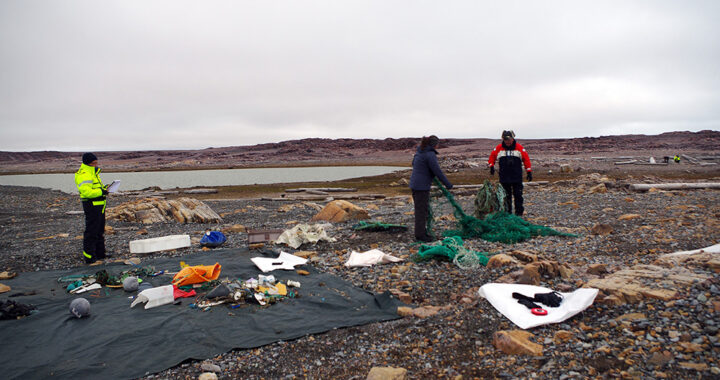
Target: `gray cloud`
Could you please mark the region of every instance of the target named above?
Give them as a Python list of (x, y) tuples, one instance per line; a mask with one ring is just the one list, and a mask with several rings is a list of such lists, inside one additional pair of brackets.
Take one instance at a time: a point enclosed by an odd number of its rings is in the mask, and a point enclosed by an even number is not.
[(720, 129), (720, 25), (715, 21), (720, 9), (718, 1), (466, 1), (444, 2), (406, 1), (309, 1), (297, 2), (177, 1), (125, 2), (5, 0), (0, 7), (0, 150), (123, 150), (189, 148), (251, 144), (307, 137), (404, 137), (433, 133), (446, 137), (496, 137), (500, 129), (511, 128), (525, 138), (593, 136), (624, 133), (660, 133), (673, 130)]

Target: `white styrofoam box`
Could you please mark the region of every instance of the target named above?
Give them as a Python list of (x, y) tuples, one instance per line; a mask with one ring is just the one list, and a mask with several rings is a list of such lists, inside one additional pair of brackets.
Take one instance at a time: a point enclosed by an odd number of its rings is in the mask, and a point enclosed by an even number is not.
[(169, 236), (147, 239), (130, 241), (129, 245), (131, 253), (146, 253), (180, 248), (189, 247), (191, 243), (189, 235), (169, 235)]

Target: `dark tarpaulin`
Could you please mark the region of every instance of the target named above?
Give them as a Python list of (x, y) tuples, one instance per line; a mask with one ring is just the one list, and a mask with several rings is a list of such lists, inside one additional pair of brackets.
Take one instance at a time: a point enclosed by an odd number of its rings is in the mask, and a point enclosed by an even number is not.
[[(36, 306), (39, 312), (19, 320), (0, 321), (0, 364), (4, 378), (133, 378), (164, 370), (189, 359), (206, 359), (236, 348), (250, 348), (338, 328), (396, 319), (398, 302), (387, 294), (372, 294), (332, 275), (320, 272), (308, 265), (298, 267), (310, 272), (310, 276), (302, 276), (293, 271), (278, 270), (271, 272), (279, 281), (294, 280), (301, 282), (300, 297), (286, 299), (268, 307), (251, 304), (232, 309), (225, 305), (215, 306), (209, 312), (189, 308), (192, 298), (183, 299), (182, 305), (166, 305), (146, 310), (142, 304), (130, 309), (131, 294), (119, 289), (104, 288), (77, 295), (69, 295), (56, 280), (67, 275), (91, 274), (106, 268), (113, 275), (132, 267), (122, 264), (110, 264), (63, 271), (51, 271), (23, 273), (11, 280), (3, 281), (13, 289), (1, 296), (36, 291), (35, 295), (12, 297), (14, 301)], [(158, 270), (178, 272), (181, 259), (189, 265), (209, 265), (219, 262), (222, 266), (220, 279), (243, 280), (257, 277), (261, 272), (249, 259), (262, 254), (239, 249), (192, 254), (181, 258), (163, 258), (142, 262), (142, 267), (152, 265)], [(82, 296), (91, 302), (91, 317), (76, 320), (69, 312), (70, 301)], [(171, 280), (170, 275), (146, 279), (155, 286), (168, 285)]]

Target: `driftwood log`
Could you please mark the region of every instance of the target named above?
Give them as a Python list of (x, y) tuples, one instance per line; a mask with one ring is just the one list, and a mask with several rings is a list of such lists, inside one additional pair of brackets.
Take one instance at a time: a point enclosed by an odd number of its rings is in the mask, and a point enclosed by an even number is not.
[(291, 193), (292, 192), (306, 192), (310, 193), (311, 191), (332, 192), (355, 192), (359, 191), (355, 188), (293, 188), (289, 189), (285, 189), (285, 192)]
[(714, 182), (706, 182), (704, 183), (674, 183), (652, 184), (631, 184), (629, 188), (634, 191), (640, 191), (638, 192), (647, 191), (653, 188), (664, 190), (672, 190), (695, 189), (720, 189), (720, 183)]

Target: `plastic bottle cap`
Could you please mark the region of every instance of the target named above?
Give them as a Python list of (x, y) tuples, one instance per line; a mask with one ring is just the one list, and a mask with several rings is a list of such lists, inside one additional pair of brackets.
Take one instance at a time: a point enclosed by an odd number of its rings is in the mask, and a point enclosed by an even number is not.
[(530, 310), (532, 314), (540, 316), (544, 316), (548, 314), (547, 310), (540, 308), (534, 308)]

